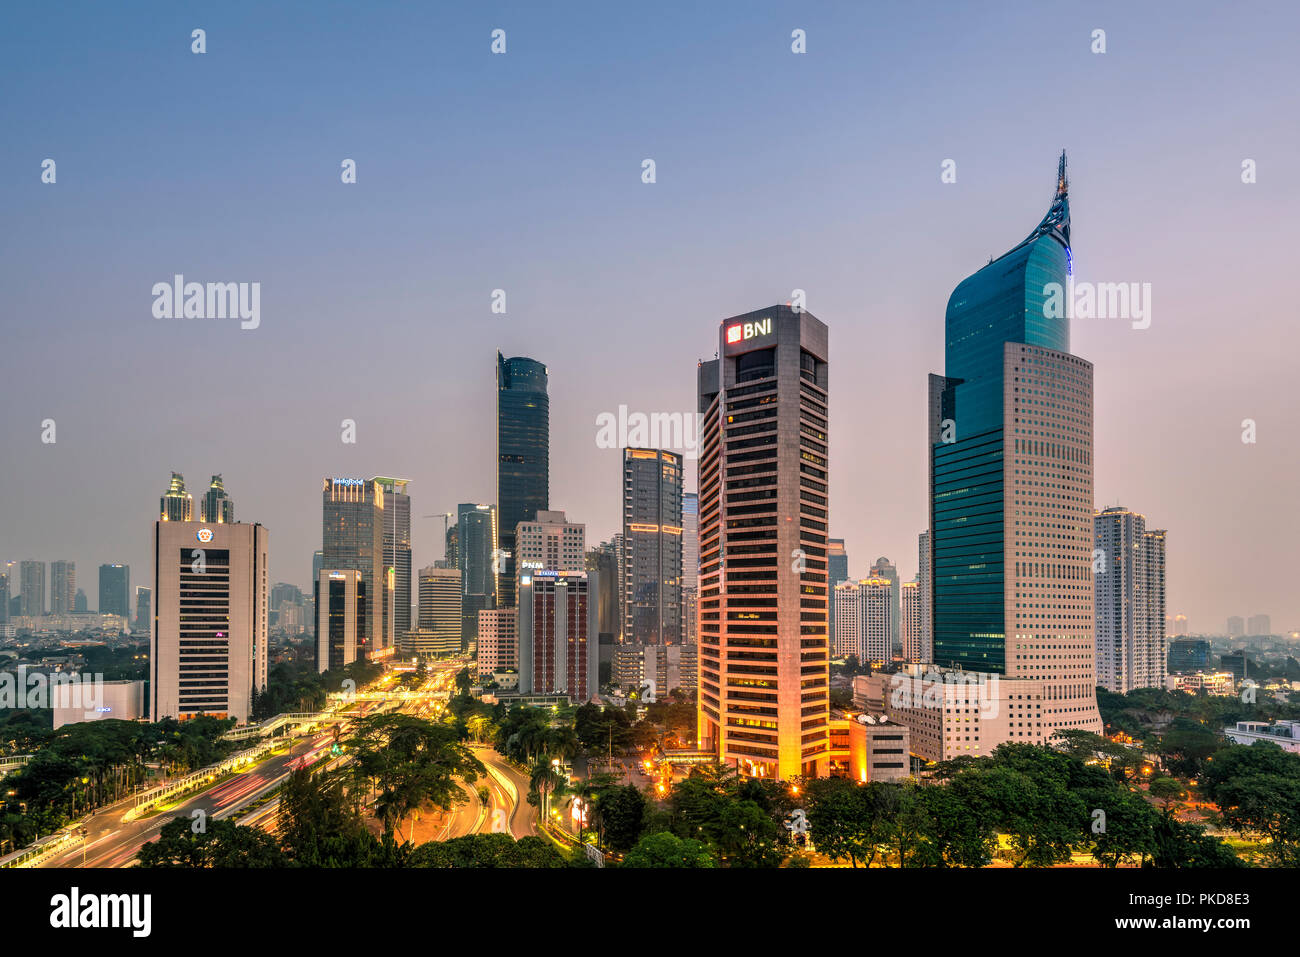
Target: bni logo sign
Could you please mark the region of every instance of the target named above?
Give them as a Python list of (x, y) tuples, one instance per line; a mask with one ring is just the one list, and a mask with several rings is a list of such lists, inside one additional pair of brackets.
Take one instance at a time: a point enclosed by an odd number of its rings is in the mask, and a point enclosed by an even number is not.
[(204, 544), (212, 542), (213, 537), (213, 533), (211, 529), (207, 528), (202, 528), (196, 533), (196, 537), (199, 542)]
[(757, 321), (740, 323), (730, 327), (726, 330), (726, 344), (732, 344), (771, 333), (772, 329), (772, 318), (766, 318)]

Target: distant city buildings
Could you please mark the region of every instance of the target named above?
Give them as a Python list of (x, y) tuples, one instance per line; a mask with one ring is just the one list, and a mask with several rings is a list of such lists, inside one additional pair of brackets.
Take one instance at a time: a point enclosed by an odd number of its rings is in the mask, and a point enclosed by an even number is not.
[[(205, 523), (233, 523), (235, 519), (234, 506), (225, 489), (221, 474), (212, 475), (211, 484), (201, 500), (200, 520)], [(179, 478), (174, 472), (174, 478)]]
[(1094, 514), (1094, 617), (1096, 633), (1096, 679), (1099, 685), (1115, 693), (1128, 693), (1136, 688), (1164, 687), (1168, 656), (1165, 632), (1165, 579), (1166, 531), (1146, 529), (1145, 516), (1116, 505)]
[(1246, 634), (1254, 636), (1266, 636), (1272, 634), (1271, 621), (1270, 616), (1262, 614), (1250, 616), (1246, 625)]
[(29, 560), (20, 563), (20, 616), (37, 617), (45, 614), (46, 568), (45, 562)]
[(930, 662), (934, 661), (933, 648), (933, 601), (932, 558), (929, 531), (924, 531), (918, 535), (918, 573), (917, 578), (920, 608), (919, 661)]
[(410, 480), (390, 477), (375, 477), (373, 481), (384, 488), (383, 529), (383, 564), (386, 574), (391, 575), (393, 584), (393, 597), (391, 612), (386, 612), (385, 634), (400, 635), (410, 630), (413, 597), (412, 580), (411, 502), (407, 489)]
[(114, 614), (128, 620), (133, 610), (130, 587), (130, 568), (123, 563), (100, 564), (98, 572), (99, 586), (99, 612), (105, 614)]
[(69, 614), (73, 612), (76, 593), (75, 563), (67, 561), (55, 561), (50, 564), (51, 578), (50, 613), (56, 615)]
[(151, 606), (152, 592), (150, 588), (138, 585), (135, 590), (135, 630), (142, 632), (148, 632), (152, 626)]
[(842, 656), (839, 650), (840, 646), (838, 639), (837, 630), (835, 601), (836, 595), (835, 589), (838, 584), (849, 580), (849, 571), (848, 558), (844, 539), (828, 538), (827, 551), (827, 563), (828, 633), (829, 643), (833, 653), (838, 657)]
[(157, 626), (151, 638), (150, 715), (156, 721), (169, 716), (183, 721), (201, 714), (235, 718), (239, 724), (248, 722), (253, 692), (266, 688), (267, 672), (269, 598), (267, 529), (259, 524), (223, 524), (161, 520), (154, 524), (154, 592)]
[(926, 661), (924, 647), (920, 584), (918, 580), (901, 584), (900, 632), (902, 647), (902, 658), (904, 662), (915, 663)]
[(1231, 616), (1227, 619), (1226, 630), (1229, 637), (1238, 637), (1245, 635), (1245, 622), (1243, 618), (1239, 616)]
[(890, 587), (888, 596), (890, 629), (887, 652), (881, 660), (886, 661), (890, 660), (896, 650), (900, 649), (900, 581), (896, 565), (883, 555), (872, 565), (868, 578), (884, 579), (889, 582)]
[(410, 636), (399, 651), (400, 657), (434, 657), (458, 653), (462, 646), (462, 577), (460, 569), (444, 569), (430, 566), (420, 570), (418, 579), (419, 601), (418, 634)]
[(161, 521), (189, 522), (193, 520), (193, 496), (186, 491), (183, 475), (173, 471), (168, 488), (160, 499), (160, 517)]
[[(458, 507), (453, 567), (460, 569), (462, 585), (462, 618), (461, 641), (462, 648), (468, 648), (470, 643), (478, 638), (479, 612), (498, 607), (497, 591), (499, 576), (493, 562), (493, 550), (498, 539), (498, 514), (495, 506), (488, 504), (460, 503)], [(448, 539), (448, 557), (452, 556), (452, 541)]]

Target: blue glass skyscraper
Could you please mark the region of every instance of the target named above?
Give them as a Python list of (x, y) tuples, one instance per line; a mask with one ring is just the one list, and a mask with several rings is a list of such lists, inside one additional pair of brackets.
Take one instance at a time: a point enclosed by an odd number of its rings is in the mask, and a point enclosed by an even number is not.
[(497, 353), (498, 414), (497, 469), (498, 541), (498, 599), (500, 608), (515, 605), (514, 560), (516, 525), (521, 522), (534, 520), (537, 512), (549, 509), (549, 403), (546, 366), (538, 361), (523, 357), (506, 358)]

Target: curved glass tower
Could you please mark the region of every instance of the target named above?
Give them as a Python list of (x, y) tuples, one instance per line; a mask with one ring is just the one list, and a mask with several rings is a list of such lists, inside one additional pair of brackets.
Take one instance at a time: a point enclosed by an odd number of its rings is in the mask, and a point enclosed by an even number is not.
[(930, 508), (934, 662), (939, 665), (1041, 683), (1026, 692), (1042, 706), (1029, 726), (1048, 735), (1056, 726), (1101, 730), (1095, 702), (1091, 567), (1092, 466), (1092, 365), (1069, 353), (1069, 321), (1045, 304), (1067, 287), (1072, 262), (1065, 153), (1061, 154), (1055, 195), (1047, 215), (1025, 240), (958, 284), (949, 300), (945, 322), (945, 376), (930, 376)]
[(516, 526), (521, 522), (534, 520), (538, 511), (549, 509), (549, 403), (546, 366), (538, 361), (524, 357), (505, 358), (497, 352), (498, 411), (497, 472), (498, 538), (501, 561), (497, 563), (498, 579), (497, 595), (501, 608), (515, 605), (514, 561)]

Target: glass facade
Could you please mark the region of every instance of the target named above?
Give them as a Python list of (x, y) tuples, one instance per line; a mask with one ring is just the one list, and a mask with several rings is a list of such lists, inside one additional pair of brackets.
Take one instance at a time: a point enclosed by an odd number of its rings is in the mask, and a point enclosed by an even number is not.
[(498, 384), (497, 498), (499, 523), (497, 545), (503, 554), (497, 566), (499, 600), (502, 608), (515, 606), (514, 559), (516, 526), (521, 522), (534, 520), (537, 512), (549, 509), (549, 403), (546, 366), (535, 360), (523, 357), (505, 358), (498, 352), (497, 380)]
[(945, 318), (945, 374), (940, 392), (933, 397), (930, 489), (933, 550), (933, 657), (936, 664), (983, 672), (1004, 673), (1006, 645), (1003, 457), (1005, 422), (1004, 346), (1009, 342), (1030, 344), (1061, 352), (1069, 352), (1068, 318), (1047, 316), (1048, 284), (1058, 283), (1064, 292), (1070, 271), (1068, 202), (1062, 157), (1057, 196), (1042, 223), (1026, 240), (961, 282), (950, 297)]

